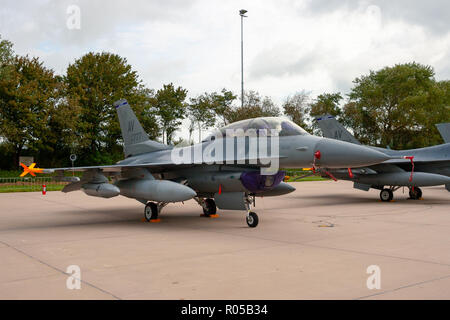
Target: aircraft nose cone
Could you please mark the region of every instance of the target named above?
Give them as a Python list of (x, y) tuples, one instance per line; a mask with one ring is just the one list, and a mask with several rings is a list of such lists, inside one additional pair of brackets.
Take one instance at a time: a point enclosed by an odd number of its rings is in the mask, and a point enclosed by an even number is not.
[(335, 168), (360, 167), (368, 166), (380, 163), (391, 158), (383, 153), (367, 147), (333, 139), (323, 138), (317, 143), (314, 151), (316, 159), (316, 164), (322, 167)]

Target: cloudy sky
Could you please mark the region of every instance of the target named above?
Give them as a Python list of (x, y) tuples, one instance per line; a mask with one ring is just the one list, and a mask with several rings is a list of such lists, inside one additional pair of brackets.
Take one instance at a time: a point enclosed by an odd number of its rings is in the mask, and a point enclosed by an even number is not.
[[(244, 56), (246, 89), (253, 89), (270, 96), (279, 104), (287, 96), (306, 89), (314, 96), (323, 92), (348, 92), (354, 78), (387, 65), (415, 61), (434, 66), (437, 79), (450, 79), (450, 0), (378, 0), (263, 0), (218, 1), (186, 0), (33, 0), (2, 0), (0, 11), (0, 37), (13, 41), (17, 54), (29, 54), (41, 57), (47, 66), (63, 75), (68, 64), (88, 51), (108, 51), (124, 56), (140, 75), (145, 84), (156, 89), (169, 82), (186, 87), (192, 96), (205, 91), (219, 90), (224, 87), (239, 93), (240, 87), (240, 19), (238, 11), (243, 8), (249, 11), (244, 25), (245, 39), (245, 51)], [(80, 8), (81, 29), (67, 28), (68, 8), (74, 5)]]

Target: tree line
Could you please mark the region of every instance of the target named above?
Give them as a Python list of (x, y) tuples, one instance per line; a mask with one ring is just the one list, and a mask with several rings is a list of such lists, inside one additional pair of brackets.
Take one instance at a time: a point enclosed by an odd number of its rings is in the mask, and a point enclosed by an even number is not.
[(300, 91), (288, 97), (278, 107), (271, 98), (256, 91), (246, 91), (243, 106), (233, 92), (225, 88), (218, 92), (208, 92), (188, 98), (188, 90), (170, 83), (157, 90), (146, 87), (126, 59), (116, 54), (106, 52), (98, 53), (90, 52), (70, 63), (64, 75), (58, 75), (37, 57), (15, 55), (12, 42), (0, 39), (0, 169), (16, 169), (20, 155), (33, 156), (40, 165), (49, 167), (69, 165), (69, 154), (78, 154), (77, 165), (111, 164), (123, 158), (121, 136), (119, 124), (113, 103), (122, 98), (127, 99), (151, 139), (170, 144), (176, 144), (175, 134), (186, 118), (189, 124), (187, 143), (192, 143), (194, 130), (199, 132), (198, 140), (202, 140), (202, 132), (240, 120), (264, 116), (286, 116), (309, 132), (319, 134), (318, 129), (314, 121), (315, 117), (327, 114), (333, 115), (355, 134), (356, 138), (367, 144), (400, 149), (422, 147), (443, 142), (433, 124), (441, 122), (450, 122), (450, 80), (436, 81), (433, 68), (415, 62), (386, 67), (355, 79), (349, 93), (345, 95), (339, 92), (319, 94), (315, 99), (307, 91)]

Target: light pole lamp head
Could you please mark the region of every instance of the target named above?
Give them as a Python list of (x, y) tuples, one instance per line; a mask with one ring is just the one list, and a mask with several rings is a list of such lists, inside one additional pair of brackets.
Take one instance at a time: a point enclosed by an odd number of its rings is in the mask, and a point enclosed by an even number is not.
[(243, 17), (247, 17), (245, 15), (248, 11), (244, 9), (241, 9), (239, 12), (240, 16)]

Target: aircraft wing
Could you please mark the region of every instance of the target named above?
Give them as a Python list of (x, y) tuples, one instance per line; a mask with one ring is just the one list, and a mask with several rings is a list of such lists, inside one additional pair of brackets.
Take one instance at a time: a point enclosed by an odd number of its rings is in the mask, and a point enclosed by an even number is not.
[[(95, 166), (71, 167), (40, 169), (39, 173), (50, 174), (56, 172), (71, 171), (82, 172), (96, 170), (100, 170), (103, 172), (120, 172), (125, 169), (140, 168), (148, 168), (150, 172), (158, 172), (167, 171), (176, 168), (183, 168), (207, 165), (210, 163), (202, 162), (178, 163), (170, 161), (165, 162), (138, 163), (126, 164), (122, 164)], [(281, 156), (277, 158), (266, 157), (264, 158), (251, 159), (247, 158), (243, 159), (238, 159), (228, 162), (228, 160), (223, 160), (224, 165), (236, 165), (242, 167), (269, 167), (269, 164), (265, 165), (260, 163), (270, 163), (270, 161), (277, 160), (286, 157)], [(252, 164), (255, 160), (259, 164)]]
[(163, 162), (161, 163), (152, 163), (130, 164), (122, 164), (124, 165), (119, 164), (113, 165), (95, 166), (75, 167), (55, 168), (47, 169), (43, 169), (43, 173), (50, 173), (62, 171), (73, 171), (82, 172), (92, 170), (100, 170), (104, 172), (120, 172), (124, 169), (131, 168), (147, 168), (151, 169), (160, 170), (165, 168), (169, 168), (177, 166), (184, 167), (188, 166), (192, 166), (195, 164), (178, 164), (167, 162)]

